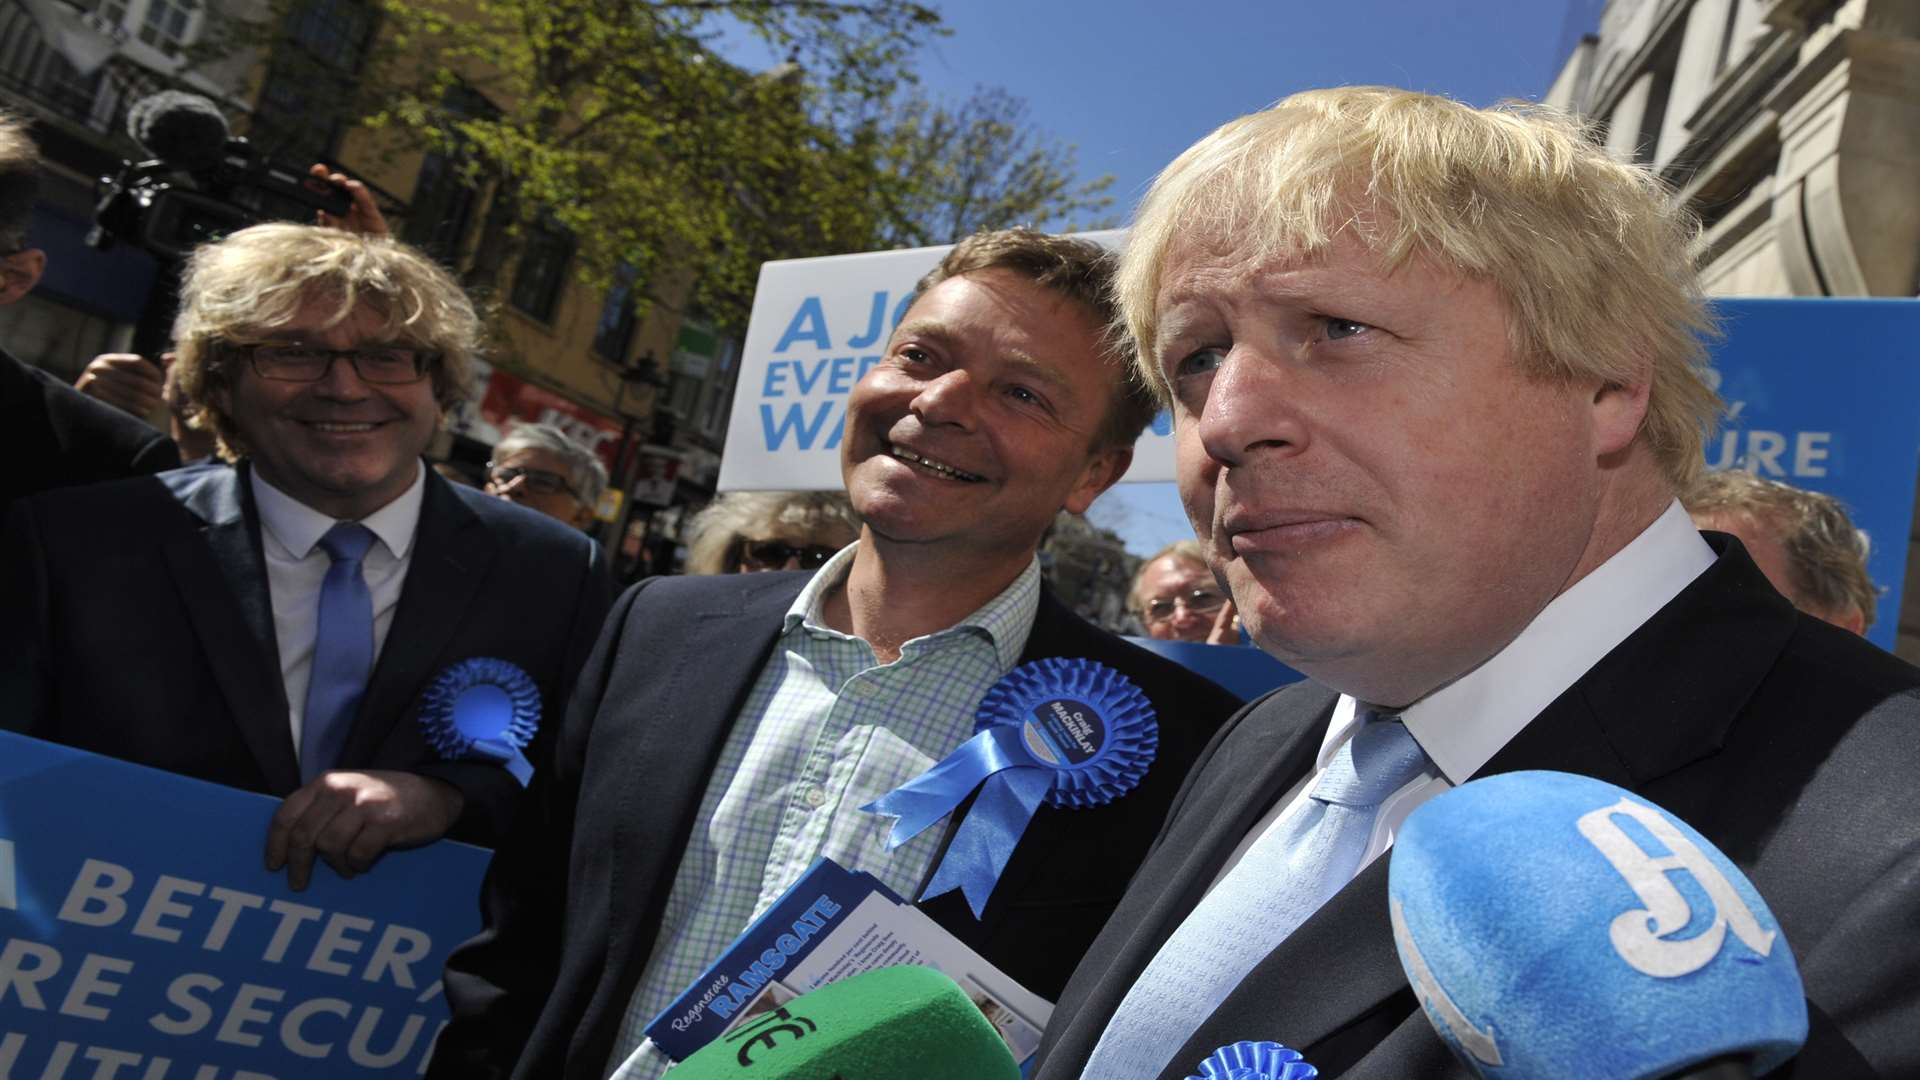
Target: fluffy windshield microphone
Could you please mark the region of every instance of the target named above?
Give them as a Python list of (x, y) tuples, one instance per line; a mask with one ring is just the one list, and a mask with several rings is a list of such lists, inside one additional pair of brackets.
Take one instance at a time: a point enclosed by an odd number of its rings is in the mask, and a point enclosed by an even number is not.
[(1808, 1019), (1799, 973), (1778, 924), (1753, 885), (1718, 849), (1684, 822), (1632, 793), (1592, 778), (1552, 772), (1520, 772), (1471, 781), (1415, 810), (1394, 840), (1389, 871), (1390, 916), (1402, 965), (1435, 1030), (1477, 1074), (1511, 1080), (1576, 1076), (1592, 1080), (1759, 1075), (1788, 1060), (1805, 1042)]
[(129, 109), (127, 117), (128, 134), (149, 154), (175, 168), (190, 172), (202, 171), (220, 163), (231, 134), (225, 117), (212, 101), (199, 95), (178, 91), (162, 91), (137, 101)]

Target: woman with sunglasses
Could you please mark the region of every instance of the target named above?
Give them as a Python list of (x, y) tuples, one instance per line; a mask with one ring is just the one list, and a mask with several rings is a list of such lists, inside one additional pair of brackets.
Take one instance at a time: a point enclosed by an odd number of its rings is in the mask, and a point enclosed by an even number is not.
[(845, 494), (834, 492), (732, 492), (721, 495), (693, 518), (688, 529), (688, 557), (684, 570), (690, 574), (715, 574), (783, 570), (816, 570), (858, 535), (860, 525)]

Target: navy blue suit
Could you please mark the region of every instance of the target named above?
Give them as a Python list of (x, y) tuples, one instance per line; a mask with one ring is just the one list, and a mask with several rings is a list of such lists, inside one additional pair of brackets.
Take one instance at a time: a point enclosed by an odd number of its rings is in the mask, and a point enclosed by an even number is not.
[[(280, 668), (259, 525), (245, 465), (195, 467), (109, 484), (52, 492), (16, 504), (0, 548), (8, 604), (0, 615), (0, 726), (51, 741), (247, 790), (283, 797), (301, 785)], [(611, 601), (602, 549), (582, 533), (524, 508), (446, 482), (429, 469), (419, 525), (399, 605), (341, 753), (338, 768), (407, 770), (448, 781), (466, 796), (455, 837), (490, 844), (502, 834), (522, 791), (506, 770), (487, 763), (440, 760), (414, 723), (421, 691), (446, 666), (477, 655), (508, 660), (528, 672), (540, 689), (548, 729), (564, 714), (569, 691)]]
[[(1920, 671), (1852, 635), (1795, 611), (1760, 574), (1736, 539), (1708, 532), (1718, 561), (1519, 731), (1476, 775), (1547, 769), (1590, 775), (1641, 794), (1691, 824), (1745, 871), (1777, 917), (1804, 976), (1811, 1034), (1802, 1054), (1773, 1078), (1920, 1077), (1920, 784)], [(1058, 1004), (1041, 1050), (1036, 1080), (1076, 1079), (1116, 1008), (1170, 934), (1187, 918), (1249, 829), (1312, 768), (1338, 694), (1309, 681), (1273, 693), (1232, 719), (1193, 771), (1156, 846)], [(1471, 1077), (1434, 1034), (1404, 976), (1393, 944), (1386, 892), (1389, 858), (1371, 864), (1259, 963), (1174, 1055), (1159, 1080), (1186, 1078), (1213, 1049), (1242, 1040), (1273, 1040), (1295, 1048), (1326, 1077), (1390, 1080), (1412, 1077)]]
[(8, 464), (0, 473), (0, 515), (12, 501), (46, 490), (150, 474), (177, 467), (181, 463), (172, 439), (122, 410), (93, 399), (43, 371), (26, 365), (0, 350), (0, 461)]

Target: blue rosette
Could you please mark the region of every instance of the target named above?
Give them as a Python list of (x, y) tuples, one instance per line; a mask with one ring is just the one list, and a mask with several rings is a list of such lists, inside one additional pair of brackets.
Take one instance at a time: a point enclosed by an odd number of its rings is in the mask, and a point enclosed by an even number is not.
[(532, 678), (517, 665), (497, 658), (475, 657), (453, 664), (436, 676), (423, 693), (418, 720), (426, 740), (444, 760), (487, 760), (503, 766), (524, 787), (534, 772), (523, 752), (538, 728), (542, 712), (539, 691)]
[(1317, 1068), (1305, 1062), (1299, 1053), (1277, 1042), (1242, 1041), (1217, 1050), (1200, 1064), (1200, 1072), (1186, 1080), (1312, 1080), (1318, 1076)]
[(923, 900), (960, 888), (975, 917), (979, 918), (1020, 837), (1041, 803), (1075, 809), (1099, 806), (1129, 792), (1148, 771), (1158, 747), (1158, 728), (1153, 708), (1143, 692), (1116, 669), (1082, 658), (1047, 658), (1016, 667), (986, 692), (977, 710), (974, 736), (928, 771), (862, 808), (897, 818), (887, 844), (895, 849), (954, 811), (976, 788), (979, 794), (922, 895)]

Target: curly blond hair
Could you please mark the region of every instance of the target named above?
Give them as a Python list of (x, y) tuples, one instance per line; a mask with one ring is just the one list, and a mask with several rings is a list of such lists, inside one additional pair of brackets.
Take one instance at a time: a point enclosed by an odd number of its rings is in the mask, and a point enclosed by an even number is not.
[(456, 281), (424, 253), (394, 239), (308, 225), (279, 223), (252, 226), (196, 249), (186, 264), (174, 333), (177, 376), (191, 426), (213, 431), (222, 457), (234, 461), (247, 453), (234, 424), (217, 400), (231, 388), (236, 354), (228, 346), (251, 343), (292, 322), (309, 301), (331, 305), (327, 326), (337, 325), (363, 308), (380, 314), (391, 340), (411, 343), (436, 355), (430, 372), (437, 401), (443, 411), (465, 399), (480, 343), (480, 322), (474, 306)]

